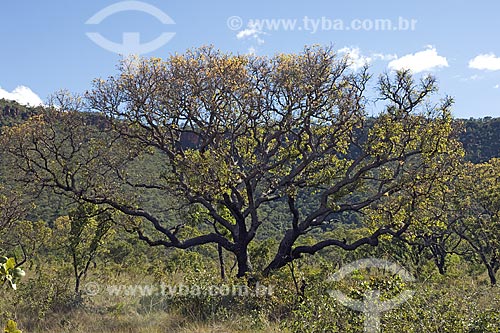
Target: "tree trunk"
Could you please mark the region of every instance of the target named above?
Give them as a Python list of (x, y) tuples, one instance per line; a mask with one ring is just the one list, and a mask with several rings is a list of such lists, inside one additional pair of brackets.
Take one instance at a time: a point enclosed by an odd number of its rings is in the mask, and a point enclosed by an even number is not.
[(80, 291), (81, 276), (76, 276), (75, 285), (75, 290), (74, 288), (75, 294), (77, 294), (78, 295)]
[(74, 287), (75, 294), (79, 294), (80, 290), (80, 287), (81, 275), (78, 271), (78, 264), (76, 255), (75, 251), (71, 251), (72, 257), (72, 261), (73, 271), (75, 279), (75, 289)]
[(273, 271), (285, 266), (285, 265), (292, 260), (287, 259), (290, 256), (285, 256), (281, 255), (278, 253), (268, 266), (264, 269), (263, 274), (265, 276), (269, 276), (269, 274)]
[(489, 275), (491, 285), (493, 286), (496, 285), (497, 279), (496, 281), (496, 276), (495, 271), (491, 265), (487, 265), (488, 277)]
[(445, 258), (440, 256), (441, 257), (435, 257), (435, 263), (438, 268), (438, 270), (441, 275), (445, 275), (446, 273), (446, 263)]
[(234, 252), (236, 256), (237, 260), (238, 271), (236, 276), (239, 278), (244, 277), (247, 273), (251, 271), (251, 265), (248, 254), (248, 244), (243, 244), (245, 245), (240, 245), (238, 249)]
[(218, 251), (218, 255), (220, 267), (220, 271), (221, 279), (224, 280), (225, 280), (225, 266), (223, 254), (223, 249), (221, 245), (219, 243), (217, 246)]
[(264, 276), (268, 276), (273, 270), (276, 270), (284, 266), (288, 263), (292, 261), (291, 254), (292, 247), (295, 241), (300, 234), (292, 229), (289, 229), (285, 234), (280, 244), (278, 251), (276, 255), (269, 265), (265, 268), (264, 273), (263, 271)]

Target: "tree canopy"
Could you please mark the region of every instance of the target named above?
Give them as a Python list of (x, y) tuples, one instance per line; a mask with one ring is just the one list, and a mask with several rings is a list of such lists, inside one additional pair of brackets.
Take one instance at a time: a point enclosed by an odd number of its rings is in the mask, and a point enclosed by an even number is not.
[[(120, 63), (118, 76), (95, 80), (93, 89), (82, 96), (56, 95), (50, 109), (4, 132), (2, 145), (15, 159), (22, 180), (33, 185), (50, 188), (73, 199), (112, 208), (129, 218), (124, 224), (150, 245), (185, 249), (204, 244), (213, 243), (234, 254), (238, 265), (238, 276), (243, 276), (252, 270), (248, 248), (263, 225), (274, 223), (261, 215), (262, 206), (277, 201), (286, 202), (288, 222), (273, 259), (263, 271), (267, 274), (306, 254), (311, 254), (330, 246), (353, 250), (365, 244), (376, 245), (382, 234), (400, 235), (418, 223), (432, 225), (436, 220), (418, 218), (423, 208), (442, 184), (447, 183), (462, 152), (452, 121), (450, 97), (439, 100), (433, 98), (437, 90), (435, 79), (429, 75), (417, 81), (408, 70), (382, 75), (377, 82), (378, 99), (386, 106), (373, 120), (367, 117), (367, 87), (371, 78), (366, 68), (357, 72), (351, 70), (347, 60), (328, 48), (309, 47), (299, 54), (279, 54), (273, 57), (225, 54), (209, 47), (197, 49), (163, 59), (132, 58)], [(308, 245), (300, 245), (301, 238), (313, 231), (319, 232), (342, 214), (357, 215), (369, 232), (353, 242), (327, 237)], [(154, 169), (141, 169), (140, 162), (152, 156), (163, 162)], [(177, 199), (168, 205), (151, 205), (151, 194)], [(173, 223), (175, 214), (181, 217), (181, 223)]]

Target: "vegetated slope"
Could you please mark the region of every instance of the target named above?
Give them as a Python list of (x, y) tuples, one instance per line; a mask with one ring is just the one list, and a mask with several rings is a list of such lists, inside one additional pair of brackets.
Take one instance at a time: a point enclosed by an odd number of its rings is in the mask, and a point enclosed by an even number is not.
[(484, 117), (486, 118), (463, 120), (463, 130), (460, 135), (460, 140), (463, 144), (466, 152), (467, 159), (475, 163), (478, 163), (487, 161), (494, 157), (500, 157), (500, 118)]
[[(485, 162), (494, 157), (500, 157), (500, 118), (495, 118), (488, 117), (481, 119), (457, 120), (457, 126), (461, 126), (463, 130), (460, 132), (459, 139), (463, 143), (466, 153), (466, 159), (475, 163)], [(36, 208), (31, 211), (28, 217), (33, 220), (41, 219), (49, 222), (64, 214), (67, 207), (68, 201), (61, 197), (48, 193), (42, 193), (35, 201)], [(3, 126), (13, 126), (26, 120), (30, 117), (44, 112), (42, 107), (35, 107), (24, 106), (12, 101), (0, 99), (0, 134)], [(263, 205), (262, 214), (268, 218), (276, 221), (272, 225), (277, 229), (285, 228), (289, 217), (282, 213), (284, 211), (275, 205)], [(5, 159), (0, 152), (0, 182), (5, 183), (9, 181), (6, 175), (11, 167)], [(100, 115), (89, 113), (89, 126), (96, 126), (100, 127), (104, 124)], [(150, 158), (140, 162), (148, 165), (141, 165), (141, 168), (149, 169), (158, 167), (158, 163), (164, 163)], [(161, 198), (152, 198), (151, 202), (153, 206), (161, 205)], [(185, 143), (186, 146), (192, 146), (194, 138), (188, 137)], [(269, 230), (263, 233), (269, 236), (278, 230)], [(344, 222), (353, 223), (352, 218), (347, 217)], [(368, 126), (373, 122), (367, 121)]]
[(38, 114), (43, 111), (43, 107), (31, 107), (22, 105), (14, 101), (4, 100), (6, 99), (0, 99), (0, 127), (5, 126), (11, 126), (19, 123), (25, 120), (34, 115)]
[[(43, 220), (52, 223), (58, 217), (62, 215), (66, 211), (67, 201), (63, 197), (54, 195), (48, 192), (37, 193), (36, 198), (31, 192), (29, 195), (29, 201), (34, 205), (28, 210), (27, 218), (34, 221)], [(33, 116), (40, 114), (44, 111), (43, 106), (35, 107), (25, 106), (11, 100), (0, 99), (0, 135), (2, 132), (2, 128), (19, 124)], [(0, 189), (10, 189), (20, 193), (27, 194), (22, 185), (13, 181), (12, 176), (17, 173), (6, 157), (2, 155), (2, 151), (0, 148)]]

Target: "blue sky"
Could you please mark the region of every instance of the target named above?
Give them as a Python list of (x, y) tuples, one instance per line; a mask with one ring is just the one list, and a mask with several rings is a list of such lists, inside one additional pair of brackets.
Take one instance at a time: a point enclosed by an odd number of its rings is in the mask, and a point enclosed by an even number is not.
[[(441, 96), (450, 95), (455, 98), (454, 116), (461, 118), (492, 116), (500, 118), (500, 43), (498, 43), (500, 2), (496, 0), (456, 1), (447, 0), (399, 1), (378, 0), (354, 1), (268, 1), (257, 0), (244, 2), (230, 1), (202, 1), (144, 0), (141, 8), (156, 8), (157, 18), (144, 11), (132, 10), (106, 14), (98, 24), (85, 24), (95, 14), (111, 5), (118, 3), (123, 7), (137, 8), (139, 2), (108, 1), (19, 0), (0, 2), (0, 97), (33, 103), (46, 99), (49, 94), (61, 88), (80, 93), (90, 88), (92, 79), (115, 74), (120, 56), (98, 45), (88, 37), (86, 33), (98, 33), (110, 42), (121, 43), (123, 33), (132, 32), (140, 33), (140, 43), (153, 41), (164, 33), (176, 34), (159, 48), (142, 56), (165, 57), (174, 52), (182, 52), (189, 48), (210, 44), (224, 51), (262, 55), (271, 55), (282, 52), (299, 52), (306, 45), (316, 44), (331, 45), (342, 54), (350, 54), (353, 69), (368, 61), (375, 78), (384, 72), (403, 67), (412, 69), (417, 77), (429, 73), (437, 76)], [(160, 20), (165, 15), (172, 20), (166, 24)]]

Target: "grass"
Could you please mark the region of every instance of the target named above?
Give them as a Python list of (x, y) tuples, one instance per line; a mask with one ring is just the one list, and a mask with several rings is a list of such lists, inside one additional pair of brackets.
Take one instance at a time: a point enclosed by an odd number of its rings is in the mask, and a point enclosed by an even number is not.
[[(159, 281), (167, 281), (172, 284), (189, 282), (203, 286), (217, 283), (218, 277), (205, 274), (172, 274), (164, 276), (133, 274), (103, 274), (89, 276), (85, 283), (100, 281), (102, 290), (91, 298), (88, 294), (77, 306), (65, 306), (71, 293), (71, 285), (66, 283), (67, 275), (50, 273), (38, 280), (33, 276), (24, 280), (17, 292), (5, 294), (0, 306), (3, 319), (15, 319), (24, 333), (38, 332), (65, 333), (109, 332), (114, 333), (195, 333), (263, 333), (318, 332), (335, 327), (349, 333), (362, 331), (362, 315), (339, 305), (333, 300), (324, 297), (325, 284), (321, 275), (305, 275), (309, 282), (305, 301), (297, 302), (293, 284), (285, 275), (276, 275), (268, 282), (276, 287), (276, 294), (269, 298), (256, 298), (228, 300), (216, 297), (170, 297), (162, 295), (147, 296), (135, 295), (110, 295), (104, 287), (114, 285), (158, 285)], [(458, 265), (450, 268), (448, 276), (441, 276), (434, 271), (421, 281), (407, 287), (415, 291), (414, 297), (390, 312), (384, 314), (382, 320), (385, 332), (419, 332), (440, 333), (444, 332), (497, 333), (500, 326), (500, 287), (491, 287), (483, 273), (480, 277), (463, 276), (463, 267)], [(348, 291), (356, 290), (357, 283), (344, 285)], [(291, 331), (286, 330), (281, 327), (286, 325)], [(480, 328), (470, 330), (472, 326)]]
[(246, 323), (243, 317), (233, 321), (219, 322), (191, 322), (189, 319), (174, 313), (159, 312), (144, 315), (129, 313), (116, 315), (110, 314), (100, 314), (78, 310), (61, 317), (46, 318), (43, 324), (33, 332), (70, 333), (106, 332), (115, 333), (261, 333), (273, 333), (286, 332), (273, 325), (266, 326), (259, 329), (252, 328)]

